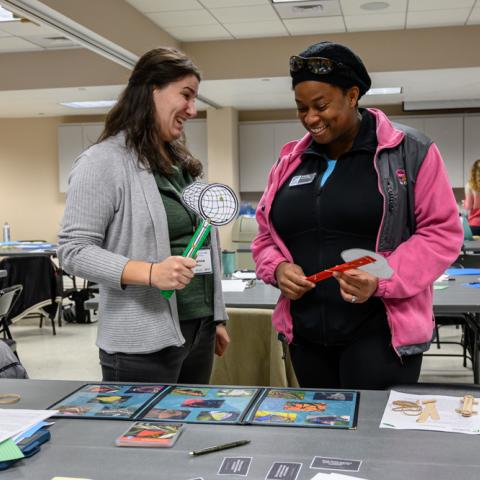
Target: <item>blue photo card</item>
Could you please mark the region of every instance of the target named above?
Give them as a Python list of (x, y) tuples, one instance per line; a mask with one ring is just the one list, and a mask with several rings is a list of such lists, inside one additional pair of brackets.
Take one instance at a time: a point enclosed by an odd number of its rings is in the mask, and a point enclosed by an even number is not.
[(116, 384), (87, 384), (48, 408), (59, 411), (55, 416), (59, 416), (73, 418), (104, 418), (125, 420), (134, 418), (136, 413), (162, 391), (166, 387), (162, 385), (138, 385)]
[(254, 388), (232, 387), (217, 387), (203, 386), (199, 387), (187, 386), (176, 386), (171, 389), (157, 401), (150, 405), (139, 417), (145, 420), (170, 421), (190, 423), (222, 423), (230, 424), (241, 423), (247, 411), (257, 396), (260, 389)]
[(311, 389), (268, 388), (264, 392), (250, 412), (245, 423), (264, 425), (317, 427), (324, 427), (346, 429), (353, 429), (356, 425), (358, 412), (359, 392), (350, 391), (317, 390)]

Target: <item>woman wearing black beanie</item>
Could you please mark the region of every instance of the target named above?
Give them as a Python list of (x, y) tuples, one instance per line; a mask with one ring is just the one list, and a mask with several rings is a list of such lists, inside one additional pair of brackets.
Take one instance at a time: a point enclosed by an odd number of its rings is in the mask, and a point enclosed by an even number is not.
[[(280, 289), (282, 293), (272, 318), (280, 338), (288, 342), (294, 368), (301, 387), (382, 389), (397, 383), (413, 383), (418, 380), (423, 354), (429, 347), (433, 333), (432, 283), (458, 256), (463, 237), (454, 196), (438, 149), (427, 137), (412, 128), (392, 124), (381, 110), (358, 108), (358, 100), (371, 87), (371, 79), (361, 59), (346, 46), (331, 42), (321, 42), (290, 58), (290, 69), (298, 116), (307, 132), (303, 138), (286, 144), (270, 173), (268, 184), (257, 209), (258, 234), (252, 246), (258, 277)], [(350, 270), (316, 284), (305, 279), (310, 275), (343, 262), (340, 253), (349, 248), (360, 248), (378, 252), (386, 258), (394, 273), (390, 279), (380, 279), (362, 270)]]

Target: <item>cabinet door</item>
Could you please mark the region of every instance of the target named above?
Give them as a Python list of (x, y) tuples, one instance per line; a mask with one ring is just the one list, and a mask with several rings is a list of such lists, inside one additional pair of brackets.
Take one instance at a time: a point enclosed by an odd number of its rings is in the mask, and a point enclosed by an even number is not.
[(464, 179), (463, 162), (463, 117), (449, 117), (429, 117), (425, 118), (425, 134), (429, 136), (436, 144), (439, 149), (446, 166), (452, 187), (462, 187)]
[(398, 117), (392, 117), (391, 120), (397, 123), (406, 125), (416, 129), (422, 132), (425, 132), (425, 121), (423, 118), (415, 117), (402, 116)]
[(464, 120), (464, 184), (469, 180), (471, 168), (474, 162), (480, 158), (480, 116), (466, 116)]
[(275, 123), (274, 126), (274, 150), (276, 157), (278, 157), (281, 149), (285, 144), (293, 140), (297, 140), (303, 137), (306, 133), (306, 131), (302, 124), (297, 120), (293, 120), (289, 122)]
[(207, 124), (205, 120), (190, 120), (185, 125), (185, 129), (186, 143), (187, 147), (194, 157), (201, 161), (204, 169), (204, 180), (208, 179), (208, 159), (207, 136)]
[(58, 136), (59, 175), (59, 188), (60, 192), (66, 192), (68, 184), (68, 178), (74, 161), (80, 154), (83, 150), (83, 133), (81, 125), (60, 125), (57, 132)]
[(85, 150), (92, 145), (98, 141), (98, 139), (104, 128), (104, 123), (94, 123), (92, 124), (85, 124), (82, 126), (83, 132), (83, 149)]
[(263, 192), (267, 182), (268, 174), (278, 155), (274, 148), (274, 123), (253, 123), (251, 124), (240, 124), (239, 129), (239, 148), (240, 182), (240, 191), (245, 192)]

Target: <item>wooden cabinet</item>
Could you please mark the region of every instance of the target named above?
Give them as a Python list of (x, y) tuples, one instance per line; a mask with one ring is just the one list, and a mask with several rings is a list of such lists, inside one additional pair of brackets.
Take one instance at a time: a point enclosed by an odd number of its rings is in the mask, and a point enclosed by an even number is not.
[(199, 119), (197, 120), (189, 120), (185, 125), (184, 129), (186, 137), (186, 145), (193, 156), (202, 162), (204, 171), (204, 175), (202, 181), (206, 181), (208, 177), (208, 158), (207, 135), (207, 120)]
[(411, 116), (391, 117), (396, 122), (408, 125), (421, 131), (427, 135), (438, 147), (446, 166), (450, 181), (453, 187), (462, 187), (464, 182), (464, 136), (463, 116), (443, 115), (445, 116)]
[(59, 172), (59, 188), (60, 192), (66, 192), (68, 184), (68, 178), (75, 160), (83, 151), (96, 142), (103, 129), (103, 123), (91, 123), (89, 124), (66, 124), (58, 126), (58, 150)]
[(444, 117), (429, 117), (425, 118), (425, 134), (431, 138), (436, 144), (439, 149), (446, 166), (450, 181), (453, 187), (462, 187), (464, 175), (463, 132), (463, 118), (460, 116), (446, 116)]
[(240, 192), (260, 192), (264, 190), (270, 169), (273, 164), (276, 160), (276, 155), (274, 151), (274, 132), (273, 123), (258, 123), (244, 123), (239, 125), (239, 159), (240, 181)]
[[(68, 178), (75, 160), (81, 153), (97, 141), (104, 127), (104, 123), (86, 123), (84, 124), (63, 124), (58, 127), (58, 149), (59, 171), (59, 186), (60, 192), (66, 192), (68, 184)], [(205, 171), (205, 179), (207, 171), (207, 141), (206, 120), (191, 120), (185, 126), (185, 130), (187, 141), (187, 146), (195, 157), (202, 161)]]
[(269, 172), (272, 166), (278, 158), (280, 151), (284, 144), (292, 140), (300, 138), (305, 134), (305, 130), (298, 120), (293, 121), (271, 122), (244, 122), (239, 124), (239, 153), (240, 175), (240, 192), (263, 192), (265, 188)]

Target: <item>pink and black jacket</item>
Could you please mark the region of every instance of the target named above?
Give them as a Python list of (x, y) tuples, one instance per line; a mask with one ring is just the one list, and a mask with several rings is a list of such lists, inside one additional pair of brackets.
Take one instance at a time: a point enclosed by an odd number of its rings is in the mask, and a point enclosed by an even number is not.
[[(384, 199), (383, 213), (376, 243), (376, 251), (386, 257), (394, 272), (390, 279), (380, 279), (375, 294), (383, 300), (391, 333), (392, 345), (399, 355), (410, 355), (427, 351), (431, 342), (434, 323), (432, 302), (433, 292), (432, 284), (458, 256), (463, 240), (463, 231), (459, 219), (458, 210), (441, 156), (435, 144), (417, 130), (401, 125), (393, 125), (384, 113), (376, 109), (368, 109), (375, 116), (378, 145), (374, 158), (374, 164), (378, 177), (378, 188)], [(252, 249), (258, 277), (269, 284), (276, 284), (275, 269), (283, 261), (293, 262), (292, 256), (275, 230), (270, 219), (270, 210), (277, 191), (299, 165), (303, 154), (313, 138), (307, 133), (302, 139), (290, 142), (283, 147), (279, 159), (270, 171), (266, 189), (259, 203), (256, 215), (259, 231), (252, 244)], [(292, 317), (290, 313), (290, 301), (281, 294), (272, 319), (275, 329), (291, 343), (292, 337)]]

